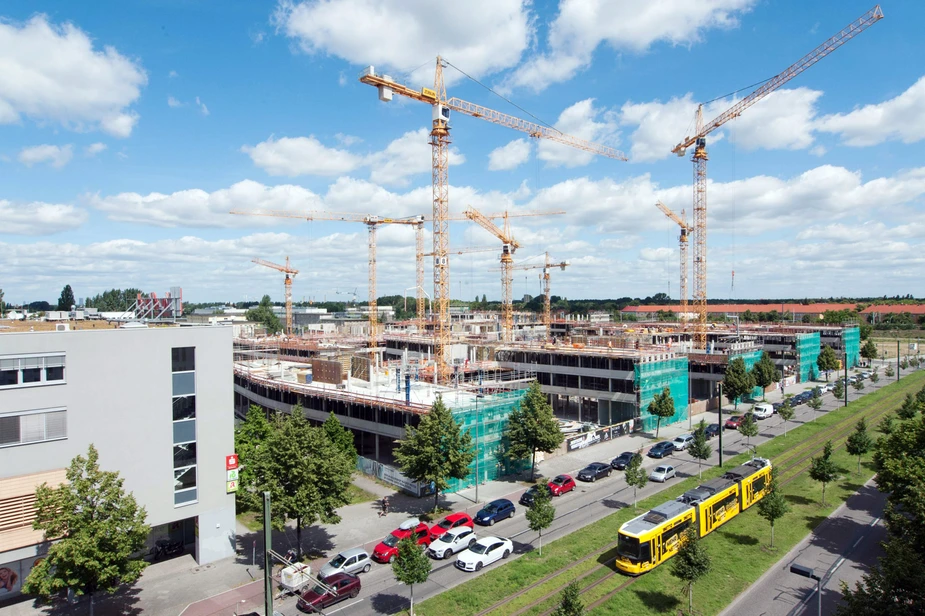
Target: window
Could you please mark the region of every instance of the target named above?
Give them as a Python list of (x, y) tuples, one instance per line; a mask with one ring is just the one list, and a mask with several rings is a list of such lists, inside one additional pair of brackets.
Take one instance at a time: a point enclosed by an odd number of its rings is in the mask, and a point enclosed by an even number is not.
[(175, 469), (192, 466), (196, 464), (196, 443), (193, 442), (174, 446), (173, 449), (174, 467)]
[(182, 469), (178, 469), (174, 471), (175, 483), (175, 491), (183, 490), (184, 489), (196, 487), (196, 467), (194, 466)]
[(186, 421), (174, 422), (173, 427), (173, 434), (174, 444), (178, 444), (196, 441), (196, 424), (195, 420), (188, 420)]
[(64, 381), (64, 366), (58, 367), (46, 367), (45, 372), (45, 381)]
[(179, 397), (173, 398), (173, 420), (175, 421), (191, 419), (195, 418), (196, 405), (195, 404), (195, 395)]
[(67, 437), (65, 410), (45, 411), (0, 415), (0, 447), (34, 443), (62, 439)]
[(13, 387), (34, 386), (49, 383), (63, 383), (65, 379), (65, 359), (63, 354), (45, 356), (41, 355), (32, 355), (17, 357), (6, 357), (0, 358), (0, 388)]
[(195, 370), (195, 347), (181, 347), (172, 349), (172, 372), (185, 372)]
[(172, 375), (173, 382), (172, 384), (173, 390), (172, 392), (174, 396), (186, 395), (195, 393), (195, 372), (190, 372), (188, 373), (176, 373)]
[(0, 370), (0, 387), (15, 385), (19, 383), (19, 374), (18, 370)]

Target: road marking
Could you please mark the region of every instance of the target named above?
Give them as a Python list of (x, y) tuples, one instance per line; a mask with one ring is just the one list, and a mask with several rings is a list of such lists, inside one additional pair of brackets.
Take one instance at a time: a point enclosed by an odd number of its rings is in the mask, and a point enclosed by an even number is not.
[(359, 599), (353, 603), (345, 605), (332, 611), (328, 611), (327, 614), (333, 614), (337, 612), (341, 611), (347, 608), (358, 604), (363, 602), (364, 600), (363, 599)]

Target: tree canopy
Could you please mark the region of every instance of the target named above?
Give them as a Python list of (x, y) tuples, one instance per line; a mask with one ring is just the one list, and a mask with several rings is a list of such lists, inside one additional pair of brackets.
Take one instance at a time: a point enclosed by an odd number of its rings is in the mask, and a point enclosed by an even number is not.
[(860, 355), (868, 360), (876, 359), (878, 355), (878, 350), (876, 344), (869, 338), (863, 345), (860, 350)]
[(828, 381), (828, 373), (839, 368), (839, 361), (833, 349), (827, 345), (823, 345), (817, 360), (817, 365), (820, 370), (826, 373)]
[(112, 289), (86, 299), (85, 306), (95, 308), (102, 312), (123, 312), (131, 309), (138, 296), (142, 291), (136, 288), (129, 288), (127, 289)]
[(625, 469), (625, 478), (627, 485), (633, 488), (634, 500), (634, 509), (636, 508), (637, 498), (637, 490), (645, 487), (648, 482), (648, 473), (642, 465), (643, 459), (640, 451), (633, 455), (629, 463)]
[(533, 502), (526, 512), (526, 516), (530, 530), (539, 533), (539, 552), (542, 556), (542, 532), (551, 525), (555, 517), (555, 509), (552, 503), (552, 496), (547, 483), (544, 482), (537, 485), (537, 489), (535, 493)]
[(790, 398), (785, 398), (778, 410), (778, 414), (782, 420), (784, 424), (785, 430), (785, 436), (787, 433), (787, 423), (793, 418), (795, 411), (790, 402)]
[(695, 582), (709, 573), (712, 567), (710, 558), (702, 544), (696, 529), (692, 527), (686, 530), (683, 537), (681, 547), (676, 555), (672, 560), (670, 566), (670, 574), (686, 583), (689, 597), (689, 613), (693, 615), (693, 586)]
[(269, 295), (264, 295), (258, 306), (247, 311), (245, 316), (248, 321), (263, 324), (267, 331), (267, 335), (273, 335), (282, 331), (283, 325), (272, 309), (272, 303)]
[(740, 398), (750, 393), (755, 387), (754, 375), (746, 369), (745, 363), (743, 357), (735, 357), (728, 363), (723, 381), (723, 393), (729, 402), (734, 403), (736, 410)]
[(706, 428), (706, 423), (702, 419), (693, 433), (693, 440), (687, 450), (688, 454), (698, 461), (699, 476), (702, 478), (702, 462), (709, 459), (712, 454), (712, 449), (707, 440), (705, 432)]
[(535, 466), (535, 455), (538, 450), (550, 454), (559, 447), (564, 439), (545, 396), (538, 382), (534, 380), (520, 405), (511, 412), (509, 416), (505, 435), (509, 443), (508, 454), (513, 459), (522, 460), (531, 457), (531, 482), (534, 478)]
[(762, 388), (762, 391), (772, 384), (781, 381), (781, 373), (772, 360), (767, 352), (763, 351), (759, 360), (753, 367), (753, 372), (756, 385)]
[(656, 438), (658, 438), (661, 420), (672, 417), (675, 413), (674, 401), (671, 395), (669, 387), (665, 387), (662, 392), (656, 393), (647, 409), (650, 414), (657, 417), (657, 423)]
[(573, 581), (563, 590), (560, 597), (560, 601), (556, 608), (552, 613), (552, 616), (584, 616), (586, 612), (581, 598), (580, 589), (577, 581)]
[(434, 510), (438, 507), (440, 493), (448, 488), (450, 478), (463, 479), (469, 475), (469, 466), (474, 460), (475, 455), (470, 432), (462, 430), (460, 424), (454, 419), (450, 410), (438, 396), (429, 413), (422, 417), (417, 428), (407, 427), (405, 438), (400, 441), (394, 452), (396, 460), (402, 472), (413, 481), (434, 484)]
[(146, 566), (145, 561), (131, 556), (143, 550), (150, 529), (146, 522), (146, 510), (138, 505), (133, 495), (123, 490), (123, 480), (117, 472), (100, 470), (98, 450), (91, 443), (85, 457), (79, 455), (72, 460), (66, 472), (67, 482), (55, 488), (43, 483), (36, 491), (34, 529), (43, 531), (46, 541), (59, 540), (50, 544), (47, 557), (34, 566), (23, 585), (24, 592), (46, 598), (70, 588), (78, 595), (89, 595), (91, 615), (96, 592), (114, 593), (122, 584), (134, 584)]
[(351, 462), (351, 464), (356, 465), (358, 456), (355, 445), (353, 433), (348, 429), (343, 427), (335, 414), (331, 412), (322, 427), (329, 440), (343, 452)]
[(822, 484), (822, 505), (825, 506), (825, 489), (827, 484), (835, 480), (838, 475), (838, 469), (835, 463), (831, 458), (833, 449), (831, 440), (824, 445), (824, 450), (821, 456), (812, 458), (809, 474), (812, 479)]
[(786, 499), (780, 490), (773, 473), (768, 491), (758, 504), (758, 514), (770, 523), (771, 531), (771, 537), (770, 546), (773, 550), (774, 542), (774, 527), (775, 521), (781, 518), (790, 511), (790, 506)]
[(759, 428), (756, 420), (753, 414), (750, 412), (745, 414), (737, 430), (747, 439), (746, 447), (750, 447), (750, 438), (759, 435)]
[(873, 446), (873, 440), (868, 432), (866, 420), (862, 418), (857, 422), (855, 430), (846, 441), (846, 451), (851, 455), (857, 456), (858, 459), (857, 472), (860, 473), (860, 469), (861, 457), (870, 451)]
[(426, 582), (432, 569), (432, 564), (425, 552), (411, 538), (403, 538), (398, 545), (398, 552), (396, 558), (392, 563), (392, 570), (396, 580), (410, 587), (410, 616), (414, 615), (413, 585)]
[(70, 311), (76, 304), (76, 299), (70, 285), (68, 284), (63, 288), (59, 297), (56, 310), (60, 311)]

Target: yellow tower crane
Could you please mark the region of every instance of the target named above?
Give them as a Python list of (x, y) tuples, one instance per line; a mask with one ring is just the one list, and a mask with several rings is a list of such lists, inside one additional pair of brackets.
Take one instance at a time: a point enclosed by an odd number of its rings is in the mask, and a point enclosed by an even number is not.
[(376, 290), (377, 284), (376, 275), (377, 269), (376, 258), (376, 238), (378, 226), (385, 224), (393, 224), (408, 225), (423, 228), (424, 216), (415, 216), (403, 218), (389, 218), (372, 215), (315, 211), (298, 212), (278, 210), (232, 210), (230, 214), (263, 216), (315, 220), (353, 222), (358, 222), (367, 225), (369, 234), (368, 245), (368, 263), (369, 281), (368, 285), (369, 323), (369, 347), (377, 347), (378, 335), (378, 311)]
[[(469, 205), (464, 212), (464, 215), (497, 237), (503, 243), (500, 257), (502, 278), (502, 341), (509, 344), (513, 339), (512, 274), (513, 255), (520, 246), (511, 233), (509, 219), (509, 215), (505, 212), (503, 216), (503, 226), (499, 227), (488, 217)], [(541, 212), (519, 213), (520, 216), (558, 215), (566, 213), (562, 211), (550, 211), (548, 212)]]
[(450, 139), (450, 110), (455, 111), (524, 132), (535, 138), (544, 138), (579, 149), (619, 160), (627, 160), (623, 153), (615, 149), (565, 134), (553, 128), (533, 123), (456, 98), (447, 98), (442, 69), (448, 64), (437, 56), (433, 89), (425, 87), (417, 90), (398, 83), (386, 75), (377, 75), (372, 65), (361, 73), (360, 82), (377, 87), (379, 99), (384, 102), (392, 101), (394, 93), (432, 105), (432, 128), (431, 132), (432, 158), (434, 279), (434, 302), (436, 309), (434, 353), (439, 381), (446, 382), (450, 376), (445, 354), (450, 338), (449, 302), (450, 298), (449, 263), (449, 236), (448, 159)]
[(545, 251), (545, 263), (541, 265), (515, 265), (510, 268), (512, 270), (523, 270), (542, 269), (541, 279), (544, 281), (544, 303), (543, 322), (545, 329), (545, 338), (548, 343), (551, 337), (551, 278), (550, 274), (552, 268), (557, 267), (564, 271), (565, 268), (571, 264), (567, 261), (551, 262), (549, 253)]
[(276, 264), (262, 259), (256, 258), (252, 259), (253, 263), (283, 272), (286, 276), (284, 281), (285, 293), (286, 334), (291, 336), (292, 330), (292, 279), (300, 272), (290, 266), (289, 258), (287, 255), (285, 266)]
[(697, 318), (695, 341), (698, 347), (704, 348), (706, 344), (707, 298), (707, 261), (706, 246), (707, 224), (707, 184), (706, 165), (708, 158), (706, 147), (706, 135), (732, 119), (738, 117), (743, 111), (803, 72), (884, 17), (880, 5), (876, 6), (779, 74), (768, 80), (747, 96), (708, 123), (703, 122), (702, 105), (698, 106), (695, 117), (695, 134), (684, 139), (672, 151), (680, 157), (684, 156), (688, 147), (695, 145), (692, 161), (694, 165), (693, 199), (694, 221), (694, 289), (693, 300)]
[(682, 209), (680, 217), (660, 201), (656, 201), (656, 206), (670, 219), (679, 225), (680, 229), (679, 241), (680, 263), (680, 313), (679, 320), (683, 328), (687, 319), (688, 303), (688, 237), (692, 232), (694, 227), (687, 223), (684, 210)]

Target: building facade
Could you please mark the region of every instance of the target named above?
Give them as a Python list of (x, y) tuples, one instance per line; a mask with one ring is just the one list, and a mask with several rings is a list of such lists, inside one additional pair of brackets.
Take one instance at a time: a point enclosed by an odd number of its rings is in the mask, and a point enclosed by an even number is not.
[[(47, 550), (41, 531), (33, 531), (35, 489), (44, 482), (54, 486), (65, 480), (65, 470), (76, 455), (86, 455), (90, 443), (98, 449), (101, 469), (120, 472), (125, 488), (147, 511), (147, 522), (152, 528), (149, 544), (162, 537), (184, 542), (200, 564), (231, 556), (235, 553), (235, 497), (227, 487), (226, 457), (234, 453), (232, 330), (227, 327), (144, 327), (98, 331), (62, 331), (0, 334), (0, 565), (16, 575), (16, 594), (35, 561)], [(8, 587), (0, 595), (0, 600), (15, 594)]]

